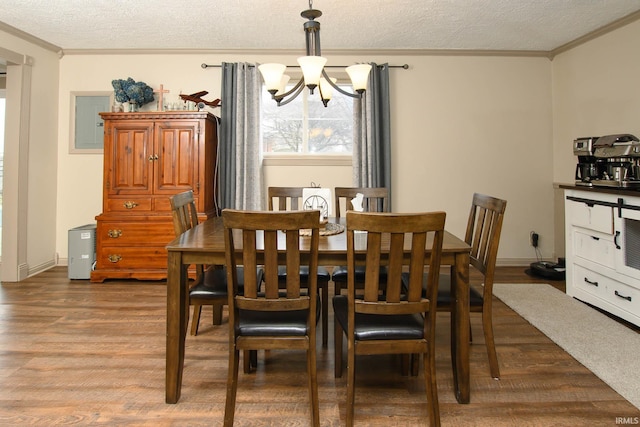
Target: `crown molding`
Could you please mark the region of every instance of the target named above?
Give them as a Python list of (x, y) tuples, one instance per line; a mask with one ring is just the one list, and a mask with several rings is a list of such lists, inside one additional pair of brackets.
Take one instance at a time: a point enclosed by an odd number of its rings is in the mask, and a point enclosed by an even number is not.
[(0, 30), (26, 41), (36, 45), (50, 51), (57, 53), (62, 57), (62, 48), (25, 32), (0, 21)]
[(606, 34), (627, 25), (640, 19), (640, 11), (637, 11), (587, 34), (563, 45), (549, 52), (550, 59), (552, 59), (559, 54), (567, 51)]
[[(501, 50), (461, 49), (324, 49), (323, 54), (334, 56), (360, 56), (364, 55), (371, 56), (508, 56), (531, 57), (549, 57), (549, 51)], [(184, 49), (70, 49), (62, 51), (64, 55), (162, 55), (166, 54), (175, 55), (181, 54), (224, 55), (262, 55), (299, 56), (301, 50), (285, 49)]]

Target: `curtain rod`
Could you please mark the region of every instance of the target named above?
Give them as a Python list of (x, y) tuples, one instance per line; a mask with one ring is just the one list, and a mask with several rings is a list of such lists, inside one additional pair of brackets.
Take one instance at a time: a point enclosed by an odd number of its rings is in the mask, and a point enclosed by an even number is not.
[[(219, 68), (223, 66), (220, 64), (210, 64), (202, 63), (201, 66), (204, 69), (213, 67), (215, 68)], [(405, 70), (409, 68), (409, 64), (405, 64), (401, 65), (386, 65), (390, 68), (400, 68), (405, 69)], [(348, 66), (334, 65), (325, 65), (324, 69), (325, 68), (344, 68)], [(299, 68), (301, 67), (298, 65), (289, 65), (286, 67)], [(382, 65), (378, 65), (378, 67), (382, 67)]]

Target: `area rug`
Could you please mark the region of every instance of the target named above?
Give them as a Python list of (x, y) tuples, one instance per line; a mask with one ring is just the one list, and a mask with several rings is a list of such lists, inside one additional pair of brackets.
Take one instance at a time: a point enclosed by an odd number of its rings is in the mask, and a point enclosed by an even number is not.
[(627, 400), (640, 409), (640, 335), (632, 330), (548, 284), (494, 284), (494, 295), (552, 340)]

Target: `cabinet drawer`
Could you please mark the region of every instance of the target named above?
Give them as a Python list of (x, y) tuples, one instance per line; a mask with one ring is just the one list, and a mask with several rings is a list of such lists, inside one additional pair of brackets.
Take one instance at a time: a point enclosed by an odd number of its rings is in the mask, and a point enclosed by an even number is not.
[(97, 269), (167, 269), (167, 250), (163, 247), (140, 247), (102, 246), (97, 253)]
[(102, 244), (111, 246), (130, 245), (145, 245), (160, 246), (168, 244), (175, 238), (175, 234), (172, 222), (157, 221), (141, 222), (107, 221), (99, 221), (97, 228), (97, 235)]
[(154, 208), (153, 206), (154, 211), (159, 212), (171, 212), (171, 210), (170, 197), (166, 196), (168, 197), (158, 197), (154, 198)]
[(574, 255), (610, 268), (615, 268), (615, 250), (613, 242), (610, 236), (597, 235), (594, 233), (583, 232), (578, 228), (573, 228), (573, 251)]
[(590, 270), (581, 266), (574, 264), (575, 273), (572, 281), (575, 288), (588, 293), (618, 308), (636, 316), (640, 316), (640, 289), (635, 288), (603, 275)]
[(112, 212), (148, 212), (152, 210), (152, 201), (151, 197), (146, 197), (132, 196), (128, 198), (111, 198), (107, 200), (106, 207), (107, 211)]
[(574, 265), (574, 272), (572, 282), (574, 288), (579, 289), (602, 299), (604, 299), (606, 295), (606, 287), (608, 282), (612, 280), (600, 274), (578, 265)]
[(586, 203), (567, 200), (566, 207), (568, 210), (570, 224), (576, 226), (608, 234), (613, 234), (613, 208), (609, 206), (597, 205), (599, 204), (590, 205)]
[(622, 309), (636, 316), (640, 316), (640, 290), (616, 281), (610, 281), (606, 288), (606, 294), (604, 299)]

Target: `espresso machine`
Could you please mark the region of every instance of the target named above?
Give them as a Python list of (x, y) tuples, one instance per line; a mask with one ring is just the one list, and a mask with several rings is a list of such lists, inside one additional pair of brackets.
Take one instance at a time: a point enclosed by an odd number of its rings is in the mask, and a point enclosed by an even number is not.
[(592, 186), (594, 181), (599, 179), (601, 170), (605, 160), (603, 159), (596, 158), (594, 154), (594, 145), (598, 138), (599, 137), (581, 137), (573, 141), (573, 151), (574, 155), (578, 156), (578, 161), (575, 172), (575, 185)]
[(636, 136), (629, 134), (606, 135), (596, 139), (593, 143), (593, 156), (596, 162), (597, 178), (591, 180), (592, 185), (601, 186), (640, 189), (640, 142)]

